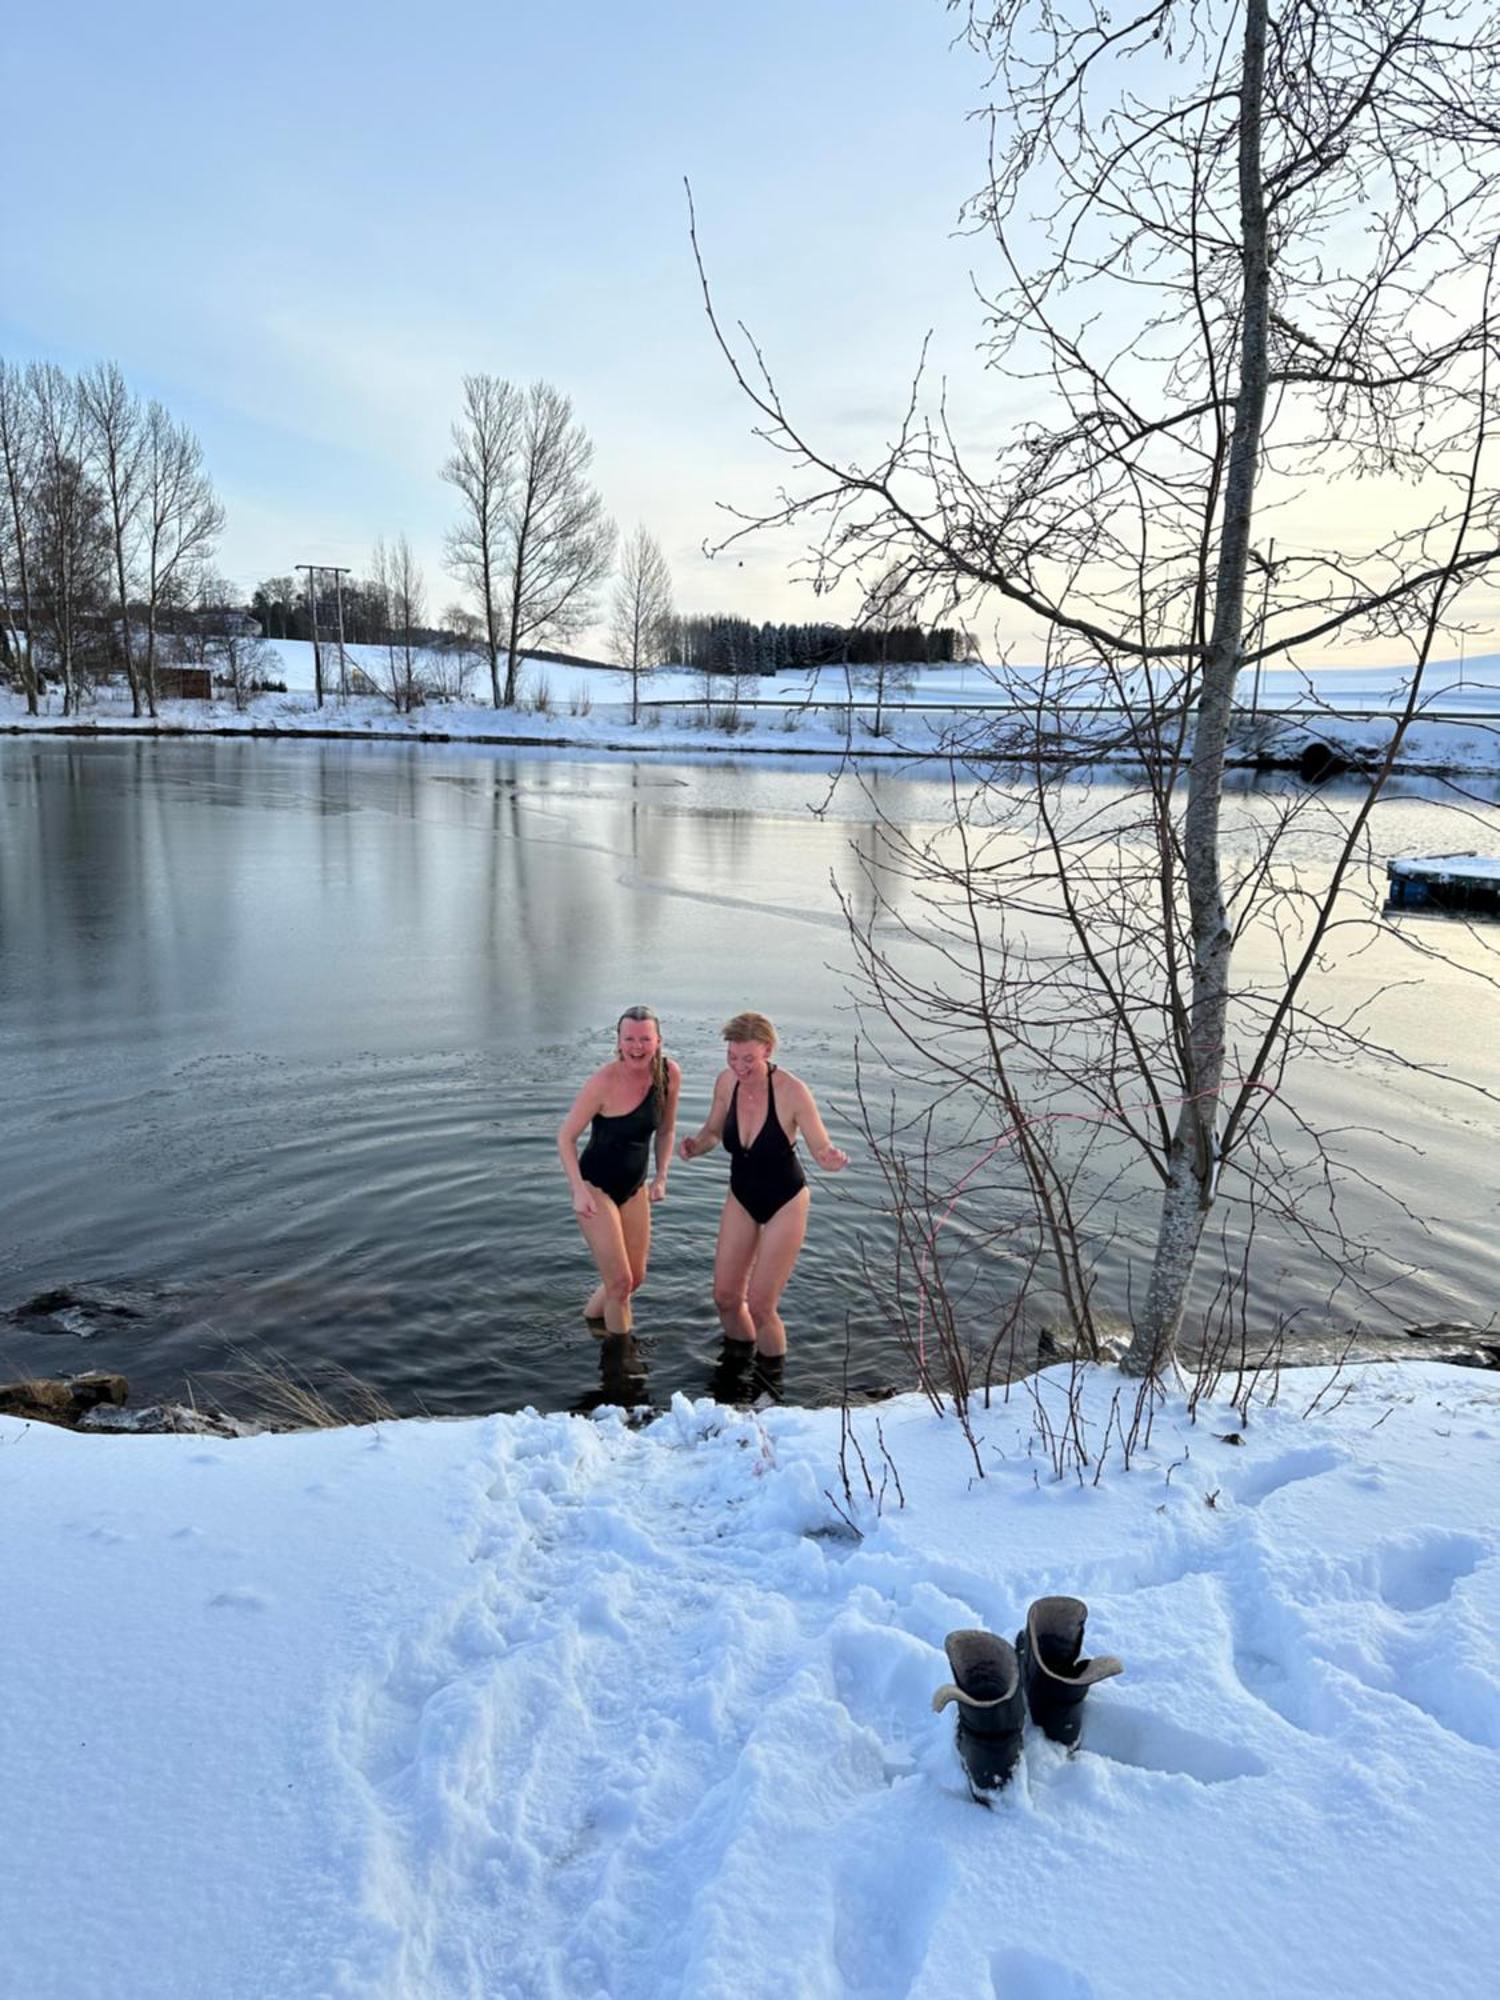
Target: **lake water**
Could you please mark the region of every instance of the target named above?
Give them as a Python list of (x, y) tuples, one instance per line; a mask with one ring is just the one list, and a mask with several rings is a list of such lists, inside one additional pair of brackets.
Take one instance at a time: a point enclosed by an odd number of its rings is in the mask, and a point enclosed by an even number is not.
[[(911, 1380), (861, 1274), (892, 1245), (880, 1176), (856, 1138), (849, 945), (830, 877), (853, 881), (852, 844), (868, 840), (871, 799), (810, 761), (677, 763), (402, 744), (15, 740), (0, 745), (0, 1311), (53, 1287), (93, 1287), (133, 1315), (0, 1326), (0, 1373), (120, 1367), (140, 1402), (251, 1355), (307, 1372), (335, 1362), (407, 1412), (573, 1407), (723, 1389), (709, 1279), (725, 1156), (674, 1168), (631, 1355), (600, 1347), (578, 1316), (592, 1277), (553, 1148), (557, 1121), (630, 1002), (655, 1005), (684, 1072), (682, 1130), (700, 1121), (720, 1058), (719, 1023), (749, 1005), (778, 1021), (785, 1061), (816, 1089), (832, 1132), (857, 1155), (844, 1176), (816, 1176), (808, 1244), (783, 1306), (791, 1340), (784, 1393), (808, 1401)], [(1444, 1092), (1371, 1056), (1298, 1077), (1299, 1107), (1346, 1130), (1346, 1223), (1377, 1240), (1386, 1292), (1373, 1332), (1440, 1317), (1488, 1322), (1500, 1289), (1500, 1155), (1490, 1103)], [(1500, 1090), (1496, 993), (1460, 969), (1495, 971), (1498, 932), (1428, 922), (1328, 978), (1353, 999), (1377, 988), (1376, 1038)], [(1500, 805), (1481, 798), (1460, 824), (1432, 797), (1412, 792), (1380, 807), (1380, 851), (1500, 850)], [(1328, 1303), (1331, 1273), (1305, 1242), (1270, 1240), (1266, 1288), (1309, 1337), (1334, 1339), (1352, 1312)], [(878, 810), (909, 829), (942, 822), (948, 784), (930, 765), (871, 773)], [(1118, 1311), (1144, 1281), (1150, 1202), (1118, 1224), (1100, 1256), (1102, 1295)], [(982, 1278), (1003, 1297), (1003, 1259)]]

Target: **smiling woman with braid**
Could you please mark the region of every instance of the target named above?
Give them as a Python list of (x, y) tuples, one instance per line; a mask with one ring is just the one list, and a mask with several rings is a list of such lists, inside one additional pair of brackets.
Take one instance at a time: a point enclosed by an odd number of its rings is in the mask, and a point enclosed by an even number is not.
[(796, 1148), (798, 1136), (805, 1137), (814, 1161), (826, 1171), (837, 1172), (848, 1164), (848, 1155), (830, 1141), (809, 1086), (771, 1061), (778, 1037), (765, 1015), (744, 1011), (724, 1026), (727, 1067), (717, 1080), (709, 1116), (698, 1133), (683, 1140), (679, 1150), (684, 1161), (700, 1157), (722, 1139), (731, 1159), (730, 1189), (722, 1214), (714, 1271), (714, 1299), (727, 1340), (753, 1346), (765, 1358), (786, 1353), (786, 1331), (777, 1307), (793, 1269), (806, 1231), (810, 1194)]
[[(651, 1205), (665, 1197), (681, 1078), (679, 1065), (664, 1054), (658, 1017), (646, 1006), (632, 1006), (621, 1015), (616, 1027), (617, 1053), (585, 1082), (558, 1131), (558, 1149), (572, 1190), (574, 1211), (601, 1278), (584, 1308), (585, 1318), (603, 1321), (607, 1333), (622, 1334), (631, 1330), (631, 1297), (645, 1279), (651, 1232)], [(576, 1143), (590, 1120), (593, 1130), (580, 1160)], [(654, 1136), (655, 1174), (648, 1186), (647, 1177)]]

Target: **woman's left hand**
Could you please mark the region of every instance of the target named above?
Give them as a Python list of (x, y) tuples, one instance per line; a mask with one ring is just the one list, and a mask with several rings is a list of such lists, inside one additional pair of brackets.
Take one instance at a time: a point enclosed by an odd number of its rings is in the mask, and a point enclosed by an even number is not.
[(848, 1165), (850, 1156), (845, 1151), (831, 1144), (814, 1155), (817, 1163), (824, 1171), (838, 1172)]
[(667, 1190), (666, 1175), (660, 1175), (650, 1183), (648, 1198), (651, 1203), (658, 1203), (665, 1199)]

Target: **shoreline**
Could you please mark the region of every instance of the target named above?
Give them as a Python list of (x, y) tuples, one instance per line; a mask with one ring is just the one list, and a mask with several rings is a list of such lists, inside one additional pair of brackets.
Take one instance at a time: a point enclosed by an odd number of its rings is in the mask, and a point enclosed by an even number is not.
[[(261, 1394), (244, 1411), (231, 1410), (218, 1397), (200, 1405), (187, 1382), (188, 1401), (159, 1396), (133, 1403), (128, 1377), (114, 1370), (92, 1370), (47, 1377), (19, 1377), (0, 1384), (0, 1418), (95, 1436), (193, 1435), (227, 1439), (351, 1430), (384, 1423), (494, 1421), (534, 1414), (593, 1422), (607, 1409), (634, 1425), (666, 1416), (674, 1400), (616, 1403), (605, 1400), (586, 1412), (568, 1408), (538, 1410), (534, 1403), (482, 1411), (399, 1411), (360, 1378), (349, 1377), (330, 1395), (305, 1379), (267, 1369), (261, 1379)], [(1483, 1329), (1456, 1322), (1405, 1328), (1410, 1350), (1284, 1360), (1271, 1370), (1249, 1369), (1251, 1376), (1277, 1380), (1284, 1373), (1325, 1373), (1330, 1386), (1376, 1369), (1441, 1366), (1461, 1368), (1479, 1378), (1500, 1374), (1500, 1341)], [(836, 1401), (806, 1402), (765, 1394), (728, 1399), (710, 1392), (718, 1406), (747, 1412), (774, 1407), (807, 1415), (821, 1411), (875, 1409), (926, 1395), (920, 1382), (865, 1388)], [(1031, 1367), (973, 1389), (973, 1399), (982, 1406), (1009, 1401), (1012, 1393), (1060, 1368), (1119, 1373), (1108, 1356), (1072, 1358), (1039, 1342)], [(1205, 1394), (1220, 1397), (1228, 1380), (1248, 1372), (1241, 1365), (1215, 1367)], [(1177, 1372), (1186, 1382), (1199, 1378), (1207, 1364), (1189, 1353), (1178, 1357)]]
[[(394, 716), (386, 727), (364, 721), (343, 726), (290, 721), (141, 719), (105, 716), (91, 720), (45, 717), (0, 719), (0, 735), (18, 740), (39, 737), (92, 741), (117, 737), (132, 740), (248, 739), (261, 741), (370, 742), (552, 750), (563, 754), (667, 759), (683, 755), (898, 762), (991, 764), (1018, 768), (1030, 761), (998, 748), (986, 750), (908, 741), (872, 742), (829, 731), (804, 744), (779, 740), (791, 731), (761, 731), (752, 727), (731, 734), (713, 727), (668, 731), (669, 741), (645, 741), (628, 734), (539, 733), (510, 730), (417, 728)], [(1225, 756), (1225, 769), (1299, 779), (1311, 784), (1371, 777), (1379, 752), (1334, 729), (1289, 717), (1276, 719), (1292, 738), (1284, 754), (1271, 756), (1263, 749)], [(1392, 767), (1390, 777), (1445, 779), (1500, 778), (1500, 742), (1491, 741), (1489, 758), (1466, 754), (1402, 756)], [(1140, 771), (1141, 762), (1106, 750), (1091, 760), (1084, 749), (1076, 746), (1047, 761), (1057, 765)], [(1439, 717), (1421, 727), (1493, 729), (1487, 719)], [(1310, 775), (1306, 759), (1312, 746), (1322, 746), (1327, 758)]]

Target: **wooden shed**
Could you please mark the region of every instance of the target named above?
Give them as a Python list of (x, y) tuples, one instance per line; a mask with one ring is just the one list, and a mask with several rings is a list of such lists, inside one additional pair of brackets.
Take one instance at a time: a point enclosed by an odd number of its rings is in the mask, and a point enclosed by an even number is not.
[(208, 701), (212, 699), (212, 682), (210, 670), (206, 668), (169, 666), (156, 668), (155, 677), (158, 697), (167, 699)]

